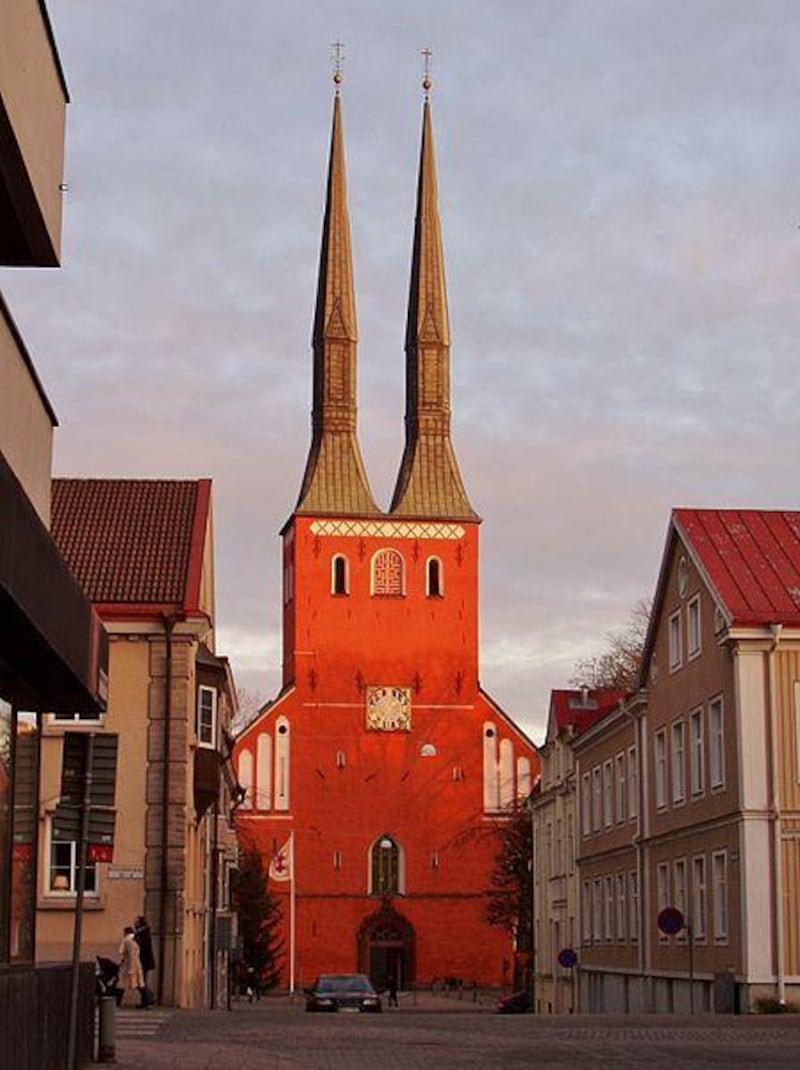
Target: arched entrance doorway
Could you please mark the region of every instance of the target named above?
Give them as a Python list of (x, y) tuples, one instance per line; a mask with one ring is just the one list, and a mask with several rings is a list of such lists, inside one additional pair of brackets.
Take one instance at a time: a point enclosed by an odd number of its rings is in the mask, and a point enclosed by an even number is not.
[(396, 977), (398, 988), (408, 988), (415, 980), (415, 934), (412, 924), (393, 907), (389, 900), (385, 900), (380, 909), (363, 920), (358, 932), (358, 958), (360, 971), (368, 975), (377, 989), (385, 988), (390, 977)]

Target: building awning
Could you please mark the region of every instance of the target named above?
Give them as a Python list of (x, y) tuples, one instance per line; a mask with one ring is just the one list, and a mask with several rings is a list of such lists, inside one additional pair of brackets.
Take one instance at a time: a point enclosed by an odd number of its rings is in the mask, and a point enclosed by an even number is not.
[(4, 692), (11, 694), (19, 707), (52, 712), (100, 712), (106, 708), (108, 653), (107, 635), (95, 611), (67, 567), (51, 537), (5, 459), (0, 452), (0, 674)]

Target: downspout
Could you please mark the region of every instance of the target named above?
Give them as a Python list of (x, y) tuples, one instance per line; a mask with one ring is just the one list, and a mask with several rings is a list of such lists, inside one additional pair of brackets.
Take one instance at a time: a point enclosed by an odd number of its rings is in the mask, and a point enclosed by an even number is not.
[(776, 975), (778, 999), (781, 1006), (785, 1006), (784, 915), (783, 902), (782, 853), (782, 820), (778, 756), (778, 724), (776, 654), (781, 638), (782, 624), (771, 624), (772, 644), (768, 653), (769, 685), (770, 750), (773, 827), (773, 864), (775, 931), (775, 951)]
[[(171, 689), (172, 667), (172, 638), (175, 619), (164, 615), (163, 622), (166, 645), (165, 662), (164, 718), (162, 744), (163, 767), (162, 772), (162, 811), (161, 834), (160, 899), (158, 1002), (163, 1005), (165, 984), (166, 962), (166, 933), (168, 898), (168, 843), (169, 821), (169, 763), (171, 736)], [(173, 968), (173, 997), (175, 980)]]
[(209, 909), (210, 916), (209, 925), (209, 962), (210, 980), (209, 1003), (210, 1009), (216, 1009), (217, 999), (217, 939), (216, 924), (218, 904), (218, 883), (219, 879), (218, 858), (218, 831), (219, 809), (219, 793), (214, 801), (212, 817), (213, 823), (211, 833), (210, 898)]

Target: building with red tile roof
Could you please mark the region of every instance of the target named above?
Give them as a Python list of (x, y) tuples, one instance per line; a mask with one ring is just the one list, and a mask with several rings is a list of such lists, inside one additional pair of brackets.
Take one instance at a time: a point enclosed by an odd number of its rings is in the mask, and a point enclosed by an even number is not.
[(235, 837), (231, 821), (236, 790), (227, 732), (235, 707), (234, 687), (227, 660), (216, 655), (211, 484), (209, 480), (71, 479), (53, 480), (52, 534), (71, 570), (86, 591), (108, 631), (110, 640), (108, 712), (101, 722), (48, 717), (43, 744), (42, 796), (46, 816), (44, 834), (47, 855), (39, 913), (39, 931), (43, 954), (59, 955), (72, 939), (68, 916), (62, 909), (74, 892), (74, 845), (55, 840), (51, 834), (53, 809), (58, 800), (61, 746), (65, 730), (117, 732), (119, 740), (114, 860), (92, 864), (83, 939), (95, 952), (115, 958), (121, 927), (140, 914), (149, 919), (157, 965), (151, 983), (161, 1003), (187, 1007), (215, 1004), (227, 991), (227, 955), (215, 946), (217, 916), (228, 908), (226, 871), (235, 864)]

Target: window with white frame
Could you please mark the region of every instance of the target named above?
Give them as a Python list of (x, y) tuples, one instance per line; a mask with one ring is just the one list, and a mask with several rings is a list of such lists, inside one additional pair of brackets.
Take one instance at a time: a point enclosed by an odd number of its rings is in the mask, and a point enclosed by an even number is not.
[(660, 729), (655, 735), (654, 741), (655, 745), (654, 753), (655, 765), (655, 792), (657, 808), (662, 809), (667, 806), (667, 754), (665, 729)]
[(699, 708), (691, 713), (689, 718), (690, 752), (690, 788), (693, 798), (702, 795), (704, 791), (704, 763), (705, 759), (704, 742), (703, 709)]
[(71, 726), (92, 725), (101, 724), (103, 719), (103, 715), (92, 712), (59, 712), (48, 715), (53, 725), (69, 724)]
[(588, 837), (591, 833), (592, 829), (591, 824), (591, 793), (590, 774), (587, 772), (582, 774), (581, 781), (581, 821), (582, 833), (584, 837)]
[(602, 880), (596, 877), (593, 882), (592, 911), (593, 926), (592, 927), (592, 937), (594, 943), (602, 941), (604, 932), (603, 927), (603, 893)]
[(564, 847), (563, 824), (563, 819), (559, 817), (556, 822), (555, 841), (554, 847), (555, 853), (555, 868), (554, 872), (556, 876), (563, 875), (564, 871)]
[(575, 862), (575, 832), (574, 827), (575, 823), (574, 818), (572, 813), (568, 813), (567, 818), (567, 861), (568, 873), (570, 876), (574, 874)]
[(592, 794), (593, 798), (592, 813), (592, 828), (594, 832), (599, 831), (602, 821), (602, 775), (600, 766), (595, 766), (592, 771)]
[(707, 928), (707, 900), (706, 877), (706, 864), (705, 855), (693, 857), (692, 870), (692, 916), (691, 921), (694, 940), (705, 940)]
[(678, 609), (669, 617), (668, 626), (669, 660), (669, 665), (670, 671), (677, 671), (682, 665), (683, 658), (682, 651), (682, 628), (681, 613)]
[(592, 916), (591, 883), (589, 880), (583, 880), (581, 888), (581, 914), (582, 944), (589, 945), (592, 941)]
[[(76, 895), (78, 874), (78, 844), (73, 841), (57, 841), (51, 839), (50, 846), (49, 871), (47, 895), (62, 896)], [(84, 889), (88, 895), (95, 895), (97, 891), (97, 868), (94, 862), (86, 862)]]
[(725, 781), (724, 725), (724, 711), (722, 698), (718, 697), (709, 703), (709, 758), (710, 786), (712, 790), (723, 788)]
[(613, 771), (611, 759), (604, 761), (603, 770), (603, 823), (606, 828), (611, 827), (613, 823)]
[(626, 757), (624, 753), (620, 753), (615, 757), (616, 787), (615, 810), (616, 823), (620, 824), (625, 822), (626, 786)]
[(639, 923), (639, 887), (638, 872), (634, 870), (629, 872), (628, 876), (629, 902), (629, 927), (630, 939), (632, 943), (638, 943)]
[(631, 746), (628, 750), (627, 754), (628, 776), (628, 815), (631, 820), (638, 818), (639, 789), (638, 774), (638, 758), (637, 751), (635, 746)]
[(657, 908), (658, 912), (672, 905), (670, 901), (669, 862), (660, 862), (657, 866), (656, 874), (657, 898)]
[(701, 652), (701, 626), (700, 603), (700, 595), (696, 594), (687, 604), (687, 655), (690, 660), (697, 657)]
[(685, 724), (682, 719), (673, 723), (671, 727), (671, 758), (672, 792), (673, 803), (677, 805), (685, 802)]
[(626, 878), (625, 874), (620, 872), (616, 874), (616, 935), (618, 941), (624, 942), (626, 937)]
[(215, 748), (216, 744), (217, 693), (214, 688), (201, 685), (198, 689), (197, 708), (197, 738), (199, 747)]
[(331, 594), (338, 596), (345, 596), (350, 594), (349, 564), (346, 556), (342, 554), (335, 554), (331, 560)]
[[(686, 863), (685, 859), (676, 859), (673, 863), (673, 886), (672, 905), (679, 910), (686, 921), (687, 906), (686, 891)], [(677, 939), (681, 940), (680, 934)]]
[(430, 557), (426, 563), (426, 596), (430, 598), (441, 598), (444, 594), (444, 575), (442, 561), (437, 557)]
[(614, 937), (614, 914), (615, 902), (613, 877), (610, 875), (604, 876), (604, 936), (606, 941), (612, 941)]
[(712, 886), (713, 908), (713, 931), (715, 943), (724, 944), (728, 942), (728, 891), (727, 868), (727, 852), (723, 850), (712, 853)]

